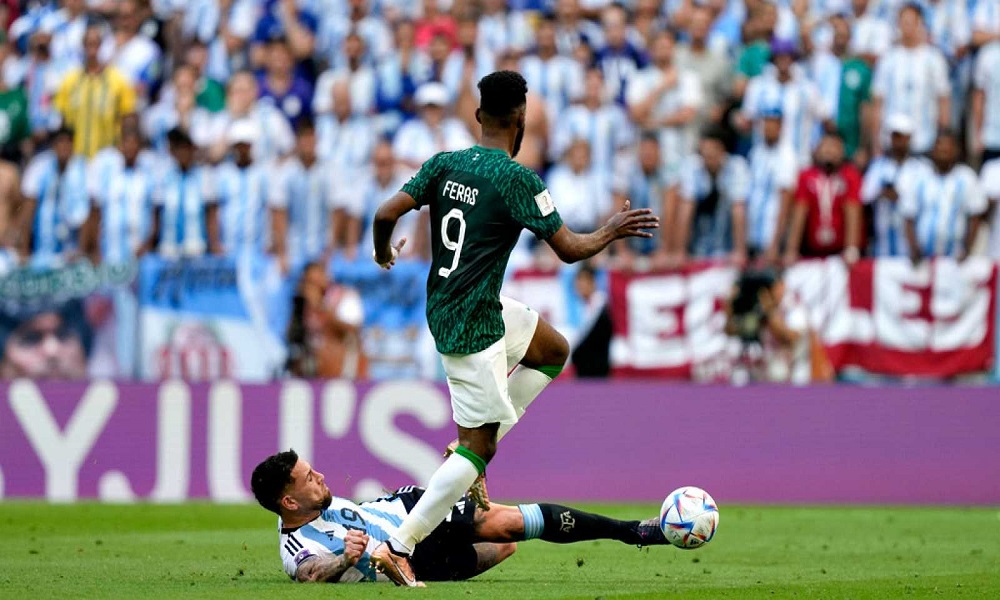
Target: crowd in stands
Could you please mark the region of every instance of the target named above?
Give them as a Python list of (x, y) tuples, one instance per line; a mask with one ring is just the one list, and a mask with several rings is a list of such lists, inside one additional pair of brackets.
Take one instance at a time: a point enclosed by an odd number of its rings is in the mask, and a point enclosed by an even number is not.
[[(605, 260), (620, 268), (672, 268), (697, 259), (786, 264), (800, 258), (840, 255), (850, 264), (864, 256), (963, 257), (976, 252), (1000, 258), (1000, 76), (1000, 0), (150, 0), (1, 0), (0, 17), (6, 32), (0, 53), (0, 272), (18, 265), (56, 266), (78, 259), (124, 263), (150, 251), (169, 258), (258, 251), (273, 254), (288, 274), (333, 256), (368, 259), (373, 210), (433, 154), (476, 143), (477, 79), (498, 68), (521, 71), (529, 85), (526, 130), (519, 160), (543, 176), (568, 227), (591, 231), (625, 203), (654, 209), (664, 221), (659, 237), (619, 244)], [(408, 256), (425, 258), (430, 254), (426, 214), (402, 222)], [(544, 246), (525, 236), (513, 264), (552, 261)]]

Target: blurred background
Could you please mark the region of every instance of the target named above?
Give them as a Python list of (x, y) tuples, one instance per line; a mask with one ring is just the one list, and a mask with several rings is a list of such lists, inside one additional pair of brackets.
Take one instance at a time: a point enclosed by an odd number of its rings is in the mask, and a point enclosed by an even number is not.
[[(257, 456), (239, 451), (241, 439), (263, 453), (335, 440), (370, 449), (359, 470), (384, 468), (408, 481), (355, 481), (359, 494), (389, 483), (411, 483), (433, 471), (437, 450), (406, 445), (412, 438), (444, 443), (450, 429), (439, 360), (424, 320), (424, 286), (430, 249), (426, 211), (409, 215), (396, 232), (410, 239), (396, 268), (384, 273), (370, 259), (373, 212), (433, 154), (476, 143), (477, 80), (495, 69), (517, 69), (529, 82), (527, 125), (519, 161), (543, 177), (565, 222), (576, 231), (594, 230), (625, 203), (650, 208), (663, 219), (657, 238), (617, 243), (590, 263), (563, 266), (546, 245), (525, 234), (512, 255), (504, 292), (540, 310), (572, 343), (572, 362), (552, 395), (551, 423), (573, 399), (634, 397), (626, 413), (655, 411), (662, 398), (724, 397), (733, 432), (752, 422), (774, 434), (762, 396), (816, 399), (800, 422), (840, 423), (787, 446), (889, 435), (900, 459), (836, 485), (896, 475), (919, 436), (963, 436), (997, 416), (985, 401), (996, 397), (1000, 174), (1000, 0), (31, 0), (1, 0), (0, 65), (0, 372), (2, 445), (7, 494), (60, 496), (36, 469), (45, 462), (42, 440), (100, 447), (102, 427), (120, 427), (107, 456), (120, 449), (197, 463), (205, 452), (218, 472), (187, 488), (183, 476), (138, 484), (120, 471), (95, 472), (72, 493), (111, 498), (230, 497)], [(911, 396), (905, 391), (855, 393), (849, 384), (931, 384), (898, 410), (916, 420), (886, 422), (885, 402)], [(943, 397), (969, 400), (955, 430), (936, 430)], [(771, 392), (738, 387), (755, 382), (838, 385)], [(965, 481), (970, 498), (998, 500), (1000, 489)], [(973, 450), (948, 437), (956, 461), (971, 469)], [(593, 441), (629, 435), (617, 425), (587, 433)], [(381, 452), (372, 440), (399, 431), (402, 439)], [(757, 488), (736, 486), (736, 497), (754, 500)], [(720, 472), (717, 485), (728, 486), (740, 473)], [(871, 500), (921, 498), (872, 492)], [(677, 380), (721, 385), (679, 388)], [(552, 481), (554, 467), (528, 482)]]

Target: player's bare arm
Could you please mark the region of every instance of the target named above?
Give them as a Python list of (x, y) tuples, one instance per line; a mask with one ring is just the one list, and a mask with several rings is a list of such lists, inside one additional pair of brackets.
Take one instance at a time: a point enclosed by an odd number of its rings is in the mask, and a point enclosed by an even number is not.
[(597, 254), (615, 240), (627, 237), (637, 237), (650, 238), (654, 236), (649, 230), (659, 228), (659, 218), (654, 215), (651, 209), (642, 209), (630, 210), (630, 201), (626, 200), (621, 210), (613, 215), (604, 226), (593, 232), (585, 234), (575, 233), (564, 225), (553, 235), (546, 240), (561, 260), (567, 263), (573, 263), (587, 259)]
[(408, 212), (418, 208), (417, 202), (407, 193), (400, 191), (379, 206), (374, 216), (373, 223), (374, 259), (381, 266), (387, 269), (391, 268), (406, 242), (406, 238), (402, 238), (394, 246), (391, 242), (392, 233), (399, 219)]

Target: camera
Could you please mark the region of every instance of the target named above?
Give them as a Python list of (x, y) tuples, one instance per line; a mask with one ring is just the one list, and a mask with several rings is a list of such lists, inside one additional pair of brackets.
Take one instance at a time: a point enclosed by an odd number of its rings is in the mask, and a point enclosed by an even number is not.
[(761, 332), (766, 324), (767, 317), (760, 302), (760, 291), (771, 288), (775, 283), (777, 278), (774, 272), (770, 270), (751, 270), (742, 274), (736, 284), (736, 293), (731, 302), (732, 316), (732, 323), (737, 336), (745, 343), (759, 342)]

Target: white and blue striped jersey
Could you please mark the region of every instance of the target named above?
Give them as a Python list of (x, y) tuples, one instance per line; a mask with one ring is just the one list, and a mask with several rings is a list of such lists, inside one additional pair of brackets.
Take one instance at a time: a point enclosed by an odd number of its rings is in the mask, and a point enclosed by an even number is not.
[[(689, 71), (678, 70), (676, 84), (660, 96), (652, 110), (653, 119), (665, 118), (683, 108), (692, 108), (700, 112), (704, 104), (704, 96), (698, 76)], [(659, 128), (659, 138), (662, 161), (671, 177), (676, 177), (683, 162), (694, 150), (696, 138), (695, 123), (684, 126)], [(627, 106), (634, 106), (646, 100), (660, 85), (665, 74), (654, 65), (640, 71), (632, 78), (626, 91)]]
[(695, 153), (686, 162), (681, 175), (681, 198), (694, 204), (695, 208), (691, 227), (688, 252), (697, 257), (718, 257), (733, 251), (732, 212), (734, 206), (745, 204), (749, 192), (750, 182), (749, 168), (744, 158), (737, 155), (730, 155), (716, 176), (715, 187), (717, 194), (715, 206), (706, 205), (711, 196), (713, 176), (708, 171), (701, 156)]
[(826, 107), (824, 112), (836, 122), (838, 116), (839, 98), (843, 72), (843, 61), (831, 52), (822, 51), (814, 53), (808, 65), (808, 75), (818, 90), (820, 99), (824, 102)]
[(510, 12), (503, 10), (492, 14), (484, 15), (479, 19), (478, 28), (478, 43), (482, 45), (496, 55), (511, 50), (524, 51), (532, 42), (533, 29), (527, 15), (523, 12)]
[(759, 144), (753, 147), (747, 157), (750, 171), (750, 184), (747, 196), (747, 244), (749, 248), (759, 251), (764, 251), (769, 247), (776, 233), (783, 192), (787, 191), (794, 192), (797, 182), (799, 171), (795, 154), (790, 147), (779, 142), (775, 145)]
[(930, 35), (930, 41), (934, 44), (950, 59), (954, 59), (958, 48), (966, 46), (971, 42), (971, 36), (972, 32), (967, 0), (940, 0), (936, 2), (930, 2), (926, 4), (924, 14), (927, 21), (926, 26)]
[(396, 534), (407, 512), (402, 499), (395, 496), (387, 496), (374, 501), (358, 504), (335, 496), (329, 508), (325, 510), (314, 520), (294, 530), (284, 529), (279, 518), (279, 550), (285, 571), (293, 580), (299, 566), (311, 558), (343, 554), (345, 536), (350, 529), (362, 531), (370, 537), (366, 551), (358, 562), (341, 576), (339, 582), (388, 581), (384, 576), (378, 574), (370, 564), (370, 554), (380, 544)]
[(901, 180), (899, 209), (904, 218), (915, 220), (917, 240), (923, 256), (956, 256), (963, 248), (969, 216), (985, 214), (988, 204), (975, 172), (966, 165), (960, 164), (944, 175), (931, 168), (920, 170), (918, 176)]
[(1000, 34), (1000, 1), (996, 0), (978, 0), (975, 4), (972, 16), (972, 29), (975, 31), (980, 31), (991, 34)]
[(576, 139), (588, 140), (591, 152), (591, 168), (601, 171), (603, 177), (610, 177), (613, 173), (617, 158), (623, 149), (627, 148), (633, 139), (632, 126), (625, 111), (619, 106), (614, 104), (606, 104), (593, 111), (584, 105), (576, 104), (561, 113), (552, 130), (550, 158), (558, 162)]
[[(869, 11), (869, 12), (854, 20), (851, 30), (850, 52), (854, 55), (866, 55), (881, 56), (890, 49), (893, 41), (893, 30), (889, 21)], [(895, 23), (895, 18), (890, 22)]]
[(230, 255), (239, 255), (247, 252), (264, 251), (270, 238), (269, 223), (269, 215), (267, 211), (268, 179), (271, 172), (265, 165), (253, 163), (243, 169), (230, 161), (217, 167), (214, 176), (216, 190), (215, 197), (219, 204), (219, 217), (223, 250)]
[(984, 93), (983, 122), (981, 131), (977, 133), (981, 136), (984, 147), (994, 150), (1000, 149), (1000, 41), (995, 41), (980, 49), (977, 57), (974, 75), (974, 87)]
[(316, 121), (317, 154), (321, 162), (327, 162), (339, 169), (359, 169), (369, 162), (376, 140), (375, 124), (368, 117), (352, 116), (342, 123), (330, 112), (319, 116)]
[(138, 251), (150, 234), (155, 184), (153, 172), (139, 159), (133, 167), (126, 165), (124, 158), (116, 148), (109, 147), (100, 151), (90, 162), (88, 176), (89, 193), (94, 204), (101, 212), (100, 246), (102, 259), (110, 264), (124, 264), (135, 260)]
[[(899, 113), (910, 116), (915, 125), (910, 148), (916, 153), (924, 153), (930, 150), (937, 135), (939, 114), (939, 99), (951, 93), (946, 61), (940, 50), (928, 44), (911, 49), (897, 45), (891, 49), (880, 59), (875, 68), (872, 83), (872, 95), (882, 100), (883, 130), (885, 120), (891, 115)], [(883, 131), (883, 138), (888, 134)]]
[[(477, 87), (469, 82), (464, 81), (464, 65), (466, 60), (463, 52), (457, 50), (451, 53), (445, 61), (441, 73), (441, 82), (447, 89), (452, 103), (456, 102), (464, 85), (470, 85), (470, 91), (474, 98), (479, 99), (479, 91)], [(471, 81), (478, 81), (494, 71), (495, 57), (490, 51), (482, 47), (477, 47), (474, 52), (473, 61), (474, 67)]]
[(764, 111), (780, 106), (782, 113), (782, 124), (781, 141), (795, 152), (798, 168), (804, 168), (810, 164), (813, 146), (818, 139), (818, 125), (830, 116), (830, 107), (822, 98), (819, 90), (799, 65), (793, 65), (791, 79), (784, 83), (779, 81), (776, 68), (770, 64), (760, 75), (751, 79), (747, 86), (742, 109), (745, 116), (755, 123), (753, 134), (754, 145), (762, 144), (763, 134), (763, 124), (759, 118)]
[(446, 118), (435, 131), (424, 121), (418, 118), (407, 121), (399, 128), (393, 141), (393, 152), (398, 159), (412, 163), (421, 164), (439, 152), (450, 151), (455, 151), (467, 148), (475, 144), (475, 140), (461, 121), (455, 118)]
[[(171, 97), (168, 102), (160, 101), (141, 113), (142, 127), (150, 145), (158, 151), (164, 153), (168, 152), (167, 134), (170, 130), (180, 126), (180, 116), (175, 105), (175, 98)], [(186, 128), (196, 146), (204, 147), (215, 141), (208, 136), (214, 116), (204, 108), (195, 106), (192, 110), (189, 126)]]
[(29, 164), (22, 180), (22, 195), (36, 202), (32, 233), (32, 256), (41, 265), (58, 265), (63, 253), (76, 249), (78, 231), (88, 217), (90, 208), (86, 180), (87, 171), (85, 158), (78, 156), (71, 158), (63, 171), (59, 170), (57, 158), (52, 151), (45, 151), (36, 156)]
[(157, 250), (163, 257), (172, 259), (184, 256), (202, 256), (208, 251), (207, 223), (206, 212), (209, 205), (215, 203), (215, 191), (213, 187), (211, 173), (207, 167), (195, 166), (187, 171), (182, 171), (172, 160), (168, 170), (156, 187), (154, 195), (154, 205), (160, 212), (160, 229)]
[(549, 118), (556, 120), (570, 103), (582, 95), (584, 87), (584, 73), (579, 63), (566, 56), (557, 55), (547, 60), (542, 59), (536, 55), (528, 55), (520, 60), (520, 71), (525, 78), (529, 90), (540, 95), (545, 101)]
[[(272, 104), (258, 102), (248, 115), (234, 116), (227, 109), (214, 115), (212, 122), (210, 135), (206, 136), (208, 140), (214, 141), (226, 139), (226, 135), (232, 123), (236, 121), (247, 119), (254, 123), (258, 133), (253, 145), (253, 154), (255, 162), (269, 162), (289, 155), (294, 149), (295, 138), (289, 122), (282, 112)], [(198, 131), (192, 131), (192, 137), (197, 143), (200, 138)]]
[(143, 86), (148, 93), (149, 86), (159, 79), (161, 51), (157, 45), (144, 35), (140, 33), (120, 47), (116, 48), (114, 41), (107, 42), (101, 52), (107, 55), (102, 57), (105, 61), (114, 66), (127, 77), (134, 87)]
[[(1000, 157), (987, 162), (983, 165), (980, 176), (981, 186), (989, 204), (1000, 204)], [(992, 221), (989, 225), (990, 237), (989, 235), (988, 255), (995, 259), (1000, 259), (1000, 208), (993, 206)]]
[(285, 242), (290, 265), (297, 266), (319, 258), (326, 250), (331, 240), (330, 217), (333, 206), (334, 171), (325, 163), (318, 161), (306, 168), (298, 157), (292, 157), (279, 166), (270, 186), (268, 201), (269, 207), (287, 211), (288, 228)]
[(899, 200), (894, 201), (885, 196), (886, 189), (890, 187), (899, 193), (904, 181), (920, 176), (919, 170), (931, 168), (923, 158), (909, 157), (901, 164), (889, 156), (879, 156), (872, 161), (863, 178), (861, 193), (863, 203), (872, 206), (874, 231), (873, 248), (873, 255), (877, 257), (909, 257), (909, 246), (905, 236), (904, 219), (900, 211)]

